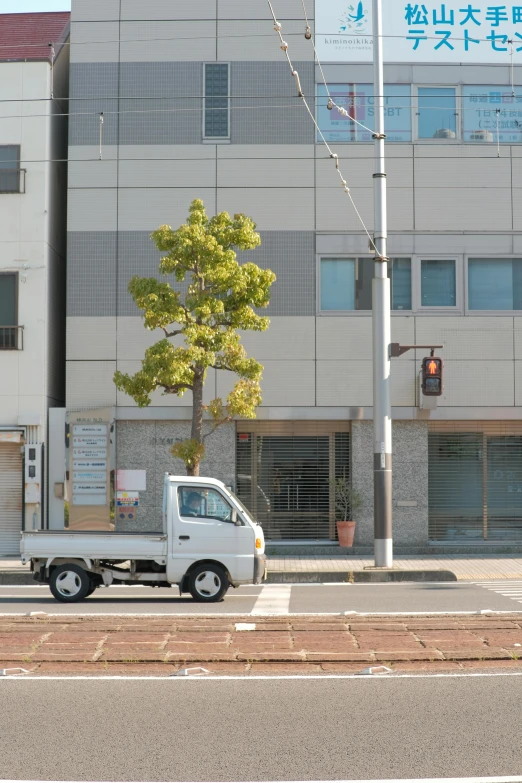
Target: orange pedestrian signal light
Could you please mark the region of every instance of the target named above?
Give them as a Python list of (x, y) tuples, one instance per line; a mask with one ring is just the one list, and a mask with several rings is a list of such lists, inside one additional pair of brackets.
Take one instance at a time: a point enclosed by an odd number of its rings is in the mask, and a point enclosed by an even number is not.
[(439, 357), (425, 357), (422, 361), (422, 393), (426, 396), (441, 396), (443, 392), (443, 360)]

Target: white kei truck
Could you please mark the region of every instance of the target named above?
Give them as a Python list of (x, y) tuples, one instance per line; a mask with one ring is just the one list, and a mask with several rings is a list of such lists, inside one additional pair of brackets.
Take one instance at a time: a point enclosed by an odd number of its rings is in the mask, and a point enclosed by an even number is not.
[(24, 564), (30, 561), (35, 581), (48, 584), (53, 595), (58, 601), (70, 603), (85, 599), (101, 586), (142, 584), (157, 587), (178, 586), (180, 594), (189, 592), (197, 602), (215, 602), (221, 600), (229, 588), (247, 584), (261, 584), (266, 577), (265, 543), (262, 528), (256, 523), (240, 500), (220, 481), (210, 478), (179, 476), (165, 474), (163, 491), (162, 532), (153, 533), (71, 530), (47, 530), (22, 532), (21, 559)]

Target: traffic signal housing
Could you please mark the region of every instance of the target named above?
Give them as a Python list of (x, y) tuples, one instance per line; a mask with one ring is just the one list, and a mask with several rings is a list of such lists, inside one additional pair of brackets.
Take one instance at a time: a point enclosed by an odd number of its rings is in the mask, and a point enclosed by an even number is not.
[(439, 357), (430, 356), (422, 359), (422, 393), (426, 396), (441, 396), (443, 392), (443, 360)]

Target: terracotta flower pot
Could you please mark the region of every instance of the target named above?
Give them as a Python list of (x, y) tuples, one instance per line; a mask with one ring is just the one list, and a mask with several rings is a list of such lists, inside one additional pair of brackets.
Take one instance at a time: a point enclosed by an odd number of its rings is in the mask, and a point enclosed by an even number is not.
[(352, 547), (353, 545), (355, 530), (356, 523), (353, 521), (337, 521), (337, 528), (339, 543), (340, 547)]

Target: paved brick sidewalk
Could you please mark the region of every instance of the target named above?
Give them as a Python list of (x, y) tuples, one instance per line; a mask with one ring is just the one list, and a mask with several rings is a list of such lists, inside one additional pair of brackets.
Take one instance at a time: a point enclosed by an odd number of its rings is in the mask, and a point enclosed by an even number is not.
[[(456, 574), (458, 580), (477, 579), (522, 579), (522, 556), (504, 555), (479, 555), (440, 555), (426, 556), (422, 555), (396, 556), (394, 560), (394, 567), (406, 570), (432, 570), (446, 569)], [(309, 555), (310, 556), (268, 556), (268, 568), (270, 572), (327, 572), (338, 571), (342, 572), (359, 571), (374, 564), (373, 558), (369, 556), (354, 557)]]
[(364, 666), (370, 664), (416, 664), (420, 662), (443, 665), (474, 661), (483, 665), (486, 661), (501, 661), (522, 667), (522, 615), (514, 614), (475, 616), (470, 615), (390, 617), (284, 617), (256, 618), (254, 631), (237, 631), (236, 622), (252, 622), (252, 617), (123, 617), (67, 616), (29, 617), (21, 616), (0, 618), (0, 668), (16, 666), (32, 670), (62, 670), (72, 663), (84, 669), (120, 671), (129, 665), (167, 665), (173, 670), (183, 664), (202, 665), (212, 669), (245, 670), (246, 666), (275, 664), (287, 666), (291, 664), (295, 673), (301, 673), (314, 666), (336, 664)]

